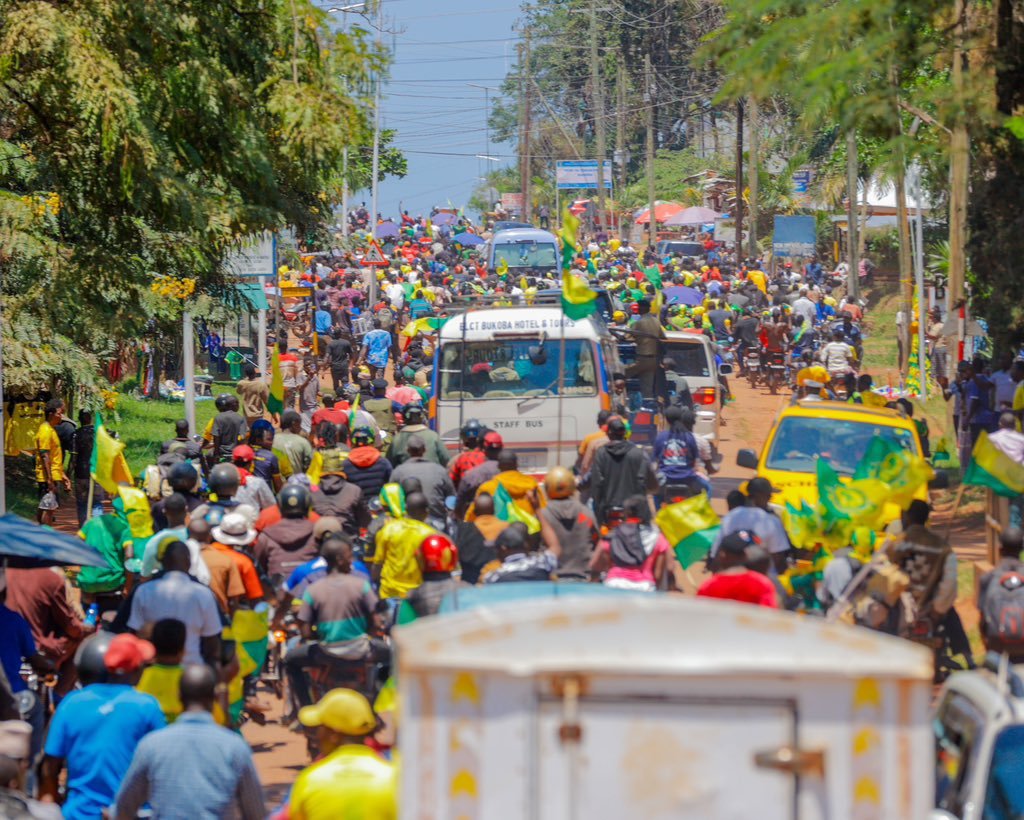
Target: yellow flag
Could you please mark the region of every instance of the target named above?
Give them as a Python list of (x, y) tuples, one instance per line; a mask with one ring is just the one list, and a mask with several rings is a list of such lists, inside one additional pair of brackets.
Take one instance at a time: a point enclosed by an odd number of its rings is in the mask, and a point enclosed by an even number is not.
[(134, 481), (130, 469), (123, 453), (125, 444), (111, 436), (98, 413), (95, 419), (95, 437), (90, 468), (93, 479), (109, 493), (116, 493), (119, 485), (124, 484), (133, 485)]

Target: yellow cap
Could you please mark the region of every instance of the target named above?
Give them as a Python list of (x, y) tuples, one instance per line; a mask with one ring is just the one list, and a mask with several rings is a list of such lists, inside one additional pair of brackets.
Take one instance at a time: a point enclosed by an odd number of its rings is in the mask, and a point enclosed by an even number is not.
[(324, 726), (344, 735), (359, 736), (368, 735), (377, 729), (378, 722), (369, 702), (362, 694), (351, 689), (339, 688), (330, 691), (315, 705), (304, 707), (299, 710), (298, 717), (300, 723), (308, 727)]

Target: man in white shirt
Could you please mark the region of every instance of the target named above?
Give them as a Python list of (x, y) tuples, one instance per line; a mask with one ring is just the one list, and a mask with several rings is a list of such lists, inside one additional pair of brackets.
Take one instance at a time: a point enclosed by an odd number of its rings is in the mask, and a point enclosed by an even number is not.
[(999, 369), (991, 374), (990, 379), (994, 386), (995, 391), (993, 408), (998, 411), (1005, 409), (1012, 409), (1017, 383), (1013, 376), (1013, 371), (1012, 367), (1014, 358), (1012, 352), (1007, 351), (1002, 354), (999, 360)]
[(141, 585), (134, 591), (128, 622), (129, 629), (137, 632), (146, 625), (168, 618), (181, 620), (187, 629), (183, 664), (207, 663), (215, 667), (219, 665), (220, 651), (220, 637), (223, 626), (216, 597), (210, 589), (188, 576), (190, 562), (189, 549), (184, 542), (174, 542), (166, 548), (163, 559), (164, 575)]
[(820, 349), (818, 357), (833, 379), (845, 375), (850, 369), (856, 359), (855, 351), (850, 345), (843, 341), (844, 335), (842, 329), (837, 329), (833, 335), (833, 340)]
[(757, 477), (748, 482), (748, 505), (735, 508), (722, 519), (720, 532), (710, 551), (711, 557), (715, 556), (722, 539), (731, 533), (741, 530), (749, 530), (758, 540), (758, 545), (771, 554), (776, 572), (783, 572), (786, 567), (791, 544), (781, 519), (768, 509), (771, 496), (775, 491), (768, 479)]
[(804, 316), (808, 329), (812, 329), (817, 319), (817, 310), (815, 304), (808, 296), (808, 290), (805, 286), (799, 289), (799, 296), (792, 306), (793, 312)]
[(989, 435), (989, 441), (1015, 462), (1024, 465), (1024, 434), (1016, 431), (1016, 418), (1012, 412), (1007, 411), (1002, 413), (999, 418), (997, 431)]

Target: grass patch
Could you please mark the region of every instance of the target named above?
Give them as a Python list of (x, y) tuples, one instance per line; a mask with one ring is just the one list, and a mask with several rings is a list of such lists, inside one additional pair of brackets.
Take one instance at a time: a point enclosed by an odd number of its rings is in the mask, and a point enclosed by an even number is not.
[[(175, 421), (184, 418), (184, 404), (161, 399), (145, 400), (122, 395), (118, 401), (116, 413), (103, 413), (105, 425), (125, 442), (125, 454), (132, 472), (136, 476), (159, 455), (162, 442), (173, 437)], [(38, 500), (34, 471), (36, 467), (32, 456), (6, 457), (6, 500), (9, 511), (27, 518), (34, 518)], [(217, 412), (212, 399), (196, 402), (197, 432), (201, 432)], [(214, 393), (228, 392), (234, 394), (234, 383), (218, 383)]]

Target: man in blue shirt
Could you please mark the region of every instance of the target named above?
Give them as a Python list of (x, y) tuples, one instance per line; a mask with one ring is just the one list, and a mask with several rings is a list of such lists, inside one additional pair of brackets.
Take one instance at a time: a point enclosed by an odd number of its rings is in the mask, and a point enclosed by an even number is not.
[[(118, 789), (131, 763), (137, 744), (147, 734), (166, 725), (164, 715), (156, 698), (135, 690), (143, 665), (155, 656), (153, 645), (125, 632), (114, 637), (102, 657), (107, 679), (103, 682), (93, 683), (65, 698), (54, 713), (46, 740), (39, 795), (44, 801), (57, 802), (60, 768), (67, 766), (67, 798), (62, 808), (66, 820), (99, 820), (104, 809), (112, 805)], [(88, 656), (87, 647), (83, 646), (83, 658)]]
[(116, 811), (111, 815), (119, 820), (133, 820), (144, 803), (150, 802), (156, 817), (181, 817), (198, 818), (235, 816), (231, 811), (236, 805), (243, 820), (262, 820), (266, 815), (262, 791), (249, 746), (241, 736), (216, 724), (212, 715), (216, 694), (216, 675), (209, 666), (192, 664), (184, 669), (179, 687), (184, 711), (172, 725), (142, 739), (118, 793)]
[(362, 341), (363, 347), (359, 362), (359, 364), (366, 363), (373, 369), (372, 378), (383, 378), (393, 344), (392, 336), (389, 332), (381, 329), (379, 319), (373, 318), (373, 329), (366, 334)]
[(823, 278), (823, 269), (820, 263), (817, 259), (816, 255), (812, 254), (809, 261), (805, 266), (804, 272), (805, 280), (811, 282), (816, 285), (820, 285)]

